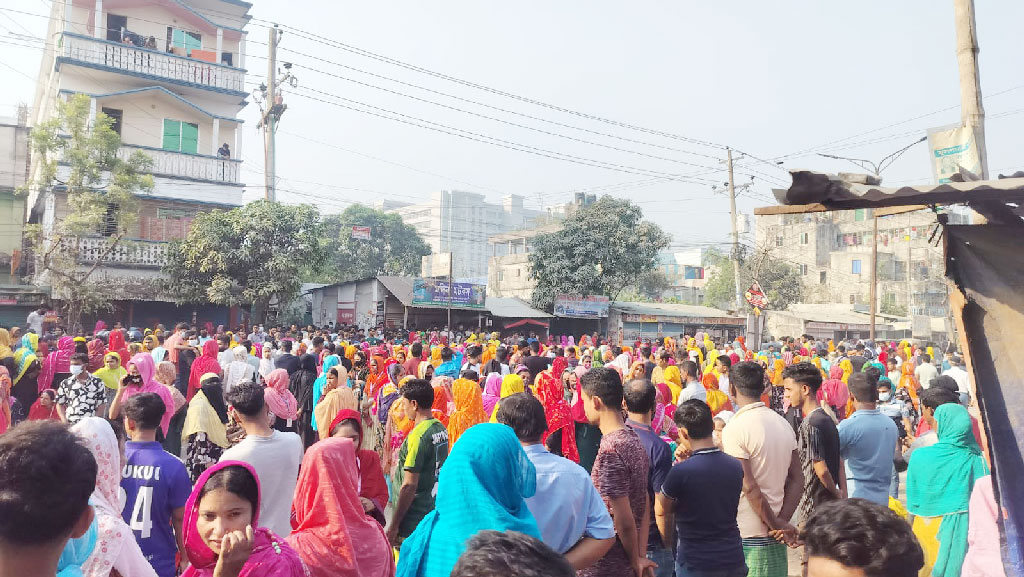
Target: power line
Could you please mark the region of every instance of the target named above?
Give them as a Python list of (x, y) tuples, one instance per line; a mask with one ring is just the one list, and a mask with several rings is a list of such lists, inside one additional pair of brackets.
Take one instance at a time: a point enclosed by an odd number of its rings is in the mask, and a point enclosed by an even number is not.
[(372, 59), (483, 91), (568, 114), (620, 127), (718, 149), (727, 148), (722, 145), (698, 139), (642, 127), (581, 112), (496, 89), (410, 64), (322, 36), (286, 25), (281, 25), (301, 37)]

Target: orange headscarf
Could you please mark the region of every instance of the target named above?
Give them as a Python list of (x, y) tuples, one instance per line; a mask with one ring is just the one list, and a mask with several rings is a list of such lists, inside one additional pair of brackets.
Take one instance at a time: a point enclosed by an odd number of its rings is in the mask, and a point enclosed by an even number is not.
[(449, 383), (451, 378), (445, 377), (435, 377), (432, 384), (434, 395), (434, 400), (431, 408), (433, 418), (437, 419), (447, 428), (449, 424), (449, 417), (453, 412), (454, 401), (451, 396), (448, 386), (446, 386), (446, 379)]
[(468, 429), (474, 425), (485, 422), (489, 420), (483, 408), (481, 388), (475, 381), (460, 378), (453, 383), (453, 391), (455, 410), (448, 419), (448, 430), (450, 447), (454, 445), (457, 439)]
[(702, 380), (702, 384), (706, 390), (718, 390), (718, 379), (716, 375), (712, 372), (708, 372), (703, 375)]

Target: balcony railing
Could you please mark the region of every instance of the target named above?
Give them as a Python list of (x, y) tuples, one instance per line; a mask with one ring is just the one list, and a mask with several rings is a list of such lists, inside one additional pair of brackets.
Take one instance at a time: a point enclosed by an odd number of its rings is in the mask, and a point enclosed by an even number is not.
[[(167, 256), (168, 246), (167, 242), (136, 240), (123, 240), (108, 253), (107, 250), (110, 245), (110, 238), (84, 238), (79, 241), (78, 250), (78, 259), (80, 263), (90, 264), (101, 260), (103, 265), (130, 267), (160, 268), (165, 264)], [(74, 245), (74, 241), (64, 240), (65, 245), (71, 250)]]
[(216, 88), (238, 92), (245, 92), (244, 80), (245, 72), (241, 69), (176, 55), (162, 51), (141, 48), (130, 45), (65, 32), (63, 39), (62, 56), (68, 59), (121, 71), (140, 74), (212, 88)]
[(210, 156), (186, 153), (143, 146), (122, 144), (118, 152), (119, 157), (125, 160), (136, 150), (140, 150), (150, 156), (153, 161), (152, 174), (160, 176), (181, 177), (200, 180), (235, 184), (239, 183), (240, 166), (241, 161)]

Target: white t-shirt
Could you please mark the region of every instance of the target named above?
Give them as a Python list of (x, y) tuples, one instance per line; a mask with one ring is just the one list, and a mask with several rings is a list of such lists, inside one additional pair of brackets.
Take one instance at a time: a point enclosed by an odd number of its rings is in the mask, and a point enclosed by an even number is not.
[(270, 437), (248, 436), (235, 446), (224, 451), (219, 461), (238, 460), (252, 465), (258, 475), (262, 499), (260, 506), (259, 526), (267, 528), (282, 537), (286, 537), (291, 533), (290, 514), (296, 484), (303, 453), (303, 443), (296, 433), (274, 431)]
[(958, 384), (958, 391), (961, 393), (970, 393), (968, 375), (964, 369), (959, 366), (952, 366), (942, 374), (952, 377)]
[(36, 311), (31, 311), (27, 317), (26, 322), (30, 329), (38, 335), (42, 335), (42, 329), (45, 316), (37, 313)]
[(938, 375), (938, 371), (934, 365), (930, 363), (924, 363), (915, 368), (915, 376), (924, 390), (929, 388), (932, 380)]
[(707, 403), (707, 395), (706, 390), (700, 382), (695, 380), (687, 383), (678, 396), (677, 404), (692, 399), (697, 399)]

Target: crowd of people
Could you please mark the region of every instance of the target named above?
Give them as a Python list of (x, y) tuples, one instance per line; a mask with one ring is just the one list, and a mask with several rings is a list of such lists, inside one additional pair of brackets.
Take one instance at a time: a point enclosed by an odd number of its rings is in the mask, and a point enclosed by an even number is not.
[[(477, 333), (360, 331), (353, 327), (213, 328), (180, 324), (143, 330), (99, 323), (87, 336), (38, 331), (0, 330), (0, 575), (160, 576), (483, 576), (786, 576), (790, 572), (788, 547), (803, 547), (803, 571), (809, 575), (1002, 576), (994, 495), (984, 437), (972, 412), (969, 382), (958, 355), (908, 343), (834, 342), (803, 336), (749, 348), (741, 337), (724, 343), (707, 333), (614, 345), (596, 334), (561, 338)], [(905, 478), (906, 504), (899, 499), (901, 472)]]

